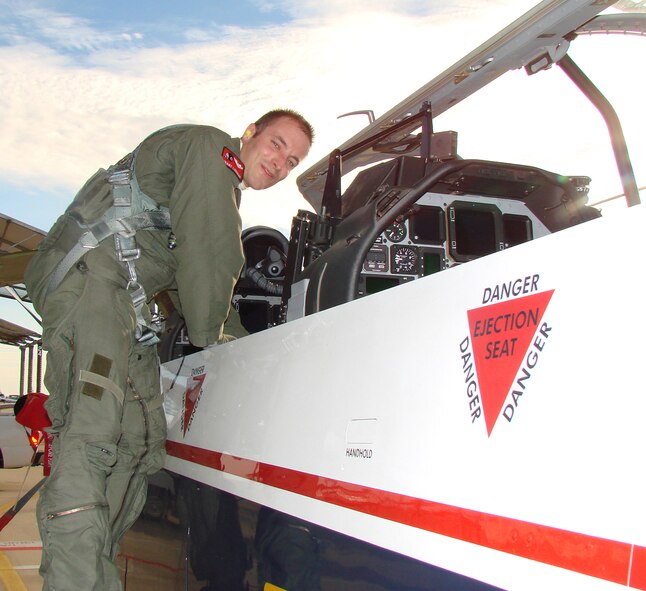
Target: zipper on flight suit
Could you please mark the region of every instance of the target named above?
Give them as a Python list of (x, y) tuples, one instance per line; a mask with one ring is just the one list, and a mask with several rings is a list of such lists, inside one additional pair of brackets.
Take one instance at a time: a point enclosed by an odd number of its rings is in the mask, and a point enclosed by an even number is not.
[(46, 517), (47, 520), (51, 520), (56, 518), (74, 514), (91, 509), (104, 507), (108, 507), (108, 503), (94, 503), (75, 508), (58, 512), (48, 513)]
[[(101, 508), (110, 506), (106, 503), (92, 503), (89, 504), (66, 510), (55, 512), (47, 513), (46, 518), (48, 521), (56, 518), (75, 514), (84, 511), (97, 508)], [(91, 445), (100, 452), (109, 456), (114, 456), (114, 453), (108, 449), (99, 445)]]

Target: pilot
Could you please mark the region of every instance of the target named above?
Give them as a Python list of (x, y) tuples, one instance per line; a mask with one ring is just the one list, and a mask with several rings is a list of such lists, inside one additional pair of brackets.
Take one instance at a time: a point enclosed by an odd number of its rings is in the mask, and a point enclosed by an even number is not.
[(163, 465), (166, 428), (159, 382), (157, 347), (160, 324), (152, 314), (147, 302), (166, 289), (183, 316), (192, 345), (202, 348), (224, 341), (223, 325), (228, 315), (233, 289), (243, 263), (239, 206), (241, 188), (266, 189), (283, 180), (306, 157), (313, 139), (313, 127), (296, 111), (272, 110), (247, 127), (242, 138), (233, 138), (213, 126), (177, 125), (156, 131), (117, 164), (92, 175), (50, 231), (26, 271), (25, 282), (31, 298), (43, 321), (43, 341), (47, 354), (45, 384), (50, 395), (46, 406), (52, 425), (54, 459), (50, 476), (42, 489), (37, 509), (43, 552), (40, 570), (46, 590), (114, 591), (122, 588), (115, 562), (122, 537), (137, 518), (145, 501), (147, 476)]

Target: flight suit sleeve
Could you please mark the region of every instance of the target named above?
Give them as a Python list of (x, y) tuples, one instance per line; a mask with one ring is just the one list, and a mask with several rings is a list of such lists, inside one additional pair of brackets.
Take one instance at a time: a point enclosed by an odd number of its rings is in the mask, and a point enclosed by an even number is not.
[(241, 239), (241, 220), (238, 210), (236, 194), (238, 179), (224, 164), (221, 154), (225, 145), (233, 140), (218, 130), (199, 127), (186, 133), (176, 148), (174, 170), (175, 181), (169, 204), (172, 230), (176, 238), (175, 254), (177, 261), (176, 280), (181, 308), (186, 324), (189, 338), (194, 345), (202, 347), (215, 343), (222, 338), (224, 323), (228, 315), (233, 290), (244, 261)]

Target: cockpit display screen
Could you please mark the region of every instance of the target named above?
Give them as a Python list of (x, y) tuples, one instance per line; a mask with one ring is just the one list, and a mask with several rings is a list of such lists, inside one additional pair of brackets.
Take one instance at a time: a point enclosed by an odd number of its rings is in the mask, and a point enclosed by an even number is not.
[(463, 262), (495, 252), (499, 249), (502, 238), (502, 216), (498, 208), (489, 204), (477, 204), (456, 202), (448, 208), (450, 247), (452, 256), (458, 261)]
[(412, 241), (416, 243), (439, 245), (443, 244), (446, 238), (445, 233), (444, 210), (439, 207), (419, 206), (415, 212), (410, 218), (410, 232)]

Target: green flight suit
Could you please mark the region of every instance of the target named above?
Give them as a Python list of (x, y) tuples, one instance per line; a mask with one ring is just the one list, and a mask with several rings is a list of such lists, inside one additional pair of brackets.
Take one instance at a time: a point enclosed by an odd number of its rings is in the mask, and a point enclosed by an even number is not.
[[(163, 464), (166, 427), (162, 404), (156, 347), (142, 345), (135, 340), (136, 317), (131, 297), (125, 287), (129, 279), (125, 264), (117, 259), (113, 235), (91, 249), (73, 266), (56, 289), (47, 294), (49, 278), (61, 259), (76, 243), (79, 233), (77, 219), (85, 223), (94, 221), (112, 205), (112, 186), (106, 182), (106, 171), (100, 170), (89, 180), (51, 230), (27, 270), (25, 282), (34, 305), (43, 318), (43, 343), (48, 355), (45, 382), (50, 395), (46, 405), (52, 424), (54, 458), (51, 474), (42, 490), (37, 510), (43, 546), (41, 569), (45, 591), (115, 591), (122, 588), (114, 561), (122, 538), (139, 515), (146, 497), (146, 475), (157, 471)], [(220, 341), (233, 290), (242, 265), (241, 222), (238, 210), (240, 180), (225, 159), (227, 150), (239, 154), (240, 141), (208, 126), (179, 125), (158, 131), (144, 140), (137, 150), (134, 171), (142, 192), (170, 211), (172, 233), (168, 230), (139, 230), (135, 237), (142, 254), (136, 261), (137, 278), (149, 297), (168, 289), (185, 321), (192, 344), (203, 347)]]

